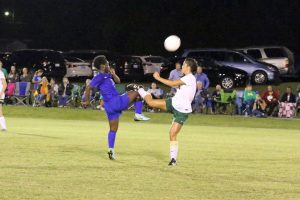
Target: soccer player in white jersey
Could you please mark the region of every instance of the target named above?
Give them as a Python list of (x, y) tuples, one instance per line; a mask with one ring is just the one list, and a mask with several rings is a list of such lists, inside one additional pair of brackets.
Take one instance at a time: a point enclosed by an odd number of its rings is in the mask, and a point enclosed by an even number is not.
[(5, 119), (3, 115), (2, 104), (4, 103), (5, 95), (5, 91), (7, 87), (7, 83), (3, 72), (0, 69), (0, 121), (1, 129), (2, 131), (6, 131), (7, 127), (6, 129), (6, 124)]
[(177, 156), (178, 152), (178, 145), (177, 136), (181, 129), (184, 123), (187, 119), (189, 114), (192, 110), (191, 104), (194, 98), (196, 91), (196, 80), (192, 72), (195, 71), (198, 65), (196, 60), (190, 58), (186, 58), (183, 64), (182, 68), (182, 72), (184, 75), (181, 79), (177, 80), (168, 80), (160, 77), (159, 73), (154, 73), (154, 78), (158, 81), (168, 86), (173, 87), (178, 87), (177, 91), (174, 97), (166, 99), (152, 99), (152, 96), (143, 89), (145, 88), (139, 88), (138, 91), (140, 95), (150, 107), (158, 108), (172, 113), (173, 115), (173, 122), (169, 132), (170, 140), (170, 154), (171, 160), (168, 164), (172, 166), (176, 165)]

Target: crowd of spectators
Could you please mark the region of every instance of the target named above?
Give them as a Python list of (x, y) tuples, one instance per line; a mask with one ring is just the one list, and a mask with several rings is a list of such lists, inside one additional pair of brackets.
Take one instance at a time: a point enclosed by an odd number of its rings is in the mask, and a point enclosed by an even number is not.
[[(216, 85), (215, 90), (210, 92), (209, 89), (210, 85), (210, 81), (207, 75), (203, 71), (202, 67), (198, 66), (195, 76), (197, 83), (197, 89), (193, 104), (193, 113), (218, 114), (232, 114), (248, 116), (265, 117), (269, 116), (288, 117), (292, 117), (300, 107), (300, 84), (294, 94), (290, 87), (287, 87), (285, 92), (281, 95), (279, 90), (274, 90), (271, 85), (267, 86), (265, 91), (254, 91), (251, 85), (247, 85), (244, 90), (224, 90), (220, 85)], [(22, 95), (29, 95), (24, 104), (31, 105), (35, 107), (41, 106), (52, 107), (61, 107), (76, 106), (80, 107), (80, 102), (85, 101), (85, 87), (92, 81), (88, 78), (82, 87), (71, 83), (68, 78), (61, 79), (61, 84), (57, 84), (56, 80), (51, 78), (49, 83), (48, 77), (43, 76), (43, 70), (38, 70), (32, 75), (28, 72), (28, 68), (24, 67), (21, 74), (18, 74), (15, 66), (11, 66), (9, 73), (4, 68), (0, 60), (0, 69), (4, 74), (8, 83), (5, 102), (8, 104), (15, 104), (14, 96), (16, 91), (20, 90), (18, 82), (28, 83), (30, 89)], [(172, 96), (176, 93), (177, 88), (171, 88), (169, 92), (164, 92), (163, 89), (158, 87), (157, 83), (152, 82), (148, 90), (154, 99), (161, 99), (165, 97)], [(170, 72), (169, 80), (178, 80), (183, 76), (180, 63), (176, 63), (175, 69)], [(101, 95), (96, 91), (92, 91), (90, 99), (96, 104), (95, 107), (103, 110), (103, 101), (101, 101)], [(146, 107), (148, 111), (153, 112), (159, 111), (150, 107)]]

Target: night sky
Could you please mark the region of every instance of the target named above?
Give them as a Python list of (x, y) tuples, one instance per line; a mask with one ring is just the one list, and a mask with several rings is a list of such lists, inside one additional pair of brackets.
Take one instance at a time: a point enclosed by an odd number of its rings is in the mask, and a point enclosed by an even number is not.
[[(47, 0), (0, 0), (1, 15), (0, 20), (0, 38), (10, 39), (15, 38), (29, 42), (31, 48), (51, 48), (60, 50), (81, 49), (107, 49), (128, 54), (159, 54), (166, 55), (163, 45), (164, 39), (171, 34), (175, 34), (182, 38), (182, 45), (181, 50), (185, 48), (206, 47), (241, 47), (251, 45), (285, 45), (296, 52), (300, 52), (299, 29), (299, 22), (300, 14), (299, 9), (300, 3), (296, 0), (275, 0), (271, 1), (255, 0), (214, 0), (210, 1), (194, 0), (131, 0)], [(5, 10), (14, 10), (15, 16), (14, 22), (3, 14)]]

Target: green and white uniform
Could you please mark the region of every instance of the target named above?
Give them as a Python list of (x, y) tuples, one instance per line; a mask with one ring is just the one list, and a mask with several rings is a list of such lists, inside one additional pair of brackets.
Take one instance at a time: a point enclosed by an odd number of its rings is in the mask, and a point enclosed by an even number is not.
[(187, 120), (188, 116), (192, 111), (192, 107), (191, 105), (195, 95), (196, 91), (196, 80), (192, 73), (181, 78), (180, 80), (185, 83), (178, 88), (176, 93), (174, 97), (166, 99), (166, 103), (167, 111), (173, 113), (173, 121), (182, 124)]

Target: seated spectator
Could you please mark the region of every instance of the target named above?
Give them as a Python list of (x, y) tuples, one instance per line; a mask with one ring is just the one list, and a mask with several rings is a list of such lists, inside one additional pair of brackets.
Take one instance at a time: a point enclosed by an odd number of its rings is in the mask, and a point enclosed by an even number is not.
[(152, 96), (153, 99), (162, 99), (163, 95), (163, 94), (162, 90), (158, 88), (156, 83), (154, 81), (151, 85), (151, 86), (148, 90), (148, 91)]
[(14, 83), (19, 81), (19, 76), (16, 70), (16, 67), (15, 66), (11, 66), (10, 72), (7, 77), (8, 80), (11, 80), (11, 82), (15, 82)]
[(203, 88), (203, 85), (201, 81), (197, 81), (197, 89), (196, 94), (194, 100), (194, 105), (193, 105), (195, 113), (205, 112), (204, 111), (205, 108), (206, 110), (205, 114), (206, 112), (207, 114), (209, 110), (211, 114), (212, 112), (212, 110), (211, 99), (209, 95), (208, 91)]
[(29, 73), (28, 72), (28, 68), (24, 67), (22, 70), (22, 75), (20, 77), (20, 82), (31, 82), (32, 80), (32, 79)]
[(32, 79), (32, 83), (34, 84), (33, 87), (34, 91), (32, 92), (35, 92), (38, 88), (41, 82), (42, 78), (43, 70), (37, 70), (34, 75)]
[(245, 108), (244, 112), (246, 116), (251, 115), (252, 115), (252, 113), (254, 102), (256, 98), (256, 92), (252, 90), (252, 86), (250, 85), (248, 85), (245, 89), (243, 95), (243, 103), (245, 107)]
[(64, 77), (66, 78), (63, 78), (63, 81), (58, 90), (58, 97), (59, 103), (59, 107), (65, 107), (70, 96), (71, 96), (72, 92), (72, 86), (69, 82), (68, 78)]
[(6, 79), (8, 75), (8, 74), (7, 70), (4, 68), (3, 67), (3, 63), (0, 59), (0, 69), (3, 73), (5, 77)]
[(296, 98), (295, 94), (292, 93), (292, 91), (291, 87), (287, 87), (286, 91), (287, 92), (283, 94), (280, 100), (280, 106), (278, 114), (279, 117), (285, 117), (290, 118), (292, 117), (295, 110), (296, 104)]
[(244, 92), (240, 90), (236, 92), (236, 97), (235, 101), (236, 109), (236, 114), (241, 115), (242, 115), (243, 109), (243, 94)]
[(253, 110), (252, 115), (258, 117), (265, 117), (266, 115), (266, 109), (267, 105), (265, 101), (261, 98), (259, 94), (257, 94), (256, 97), (253, 107)]
[(215, 113), (216, 113), (217, 102), (221, 100), (221, 89), (222, 91), (221, 85), (216, 85), (216, 89), (212, 94), (212, 112)]
[(266, 102), (267, 106), (266, 108), (267, 114), (268, 116), (273, 115), (275, 114), (273, 113), (275, 109), (278, 105), (279, 99), (279, 92), (274, 91), (271, 85), (270, 85), (267, 87), (267, 91), (264, 92), (262, 96), (262, 99)]
[(55, 100), (57, 99), (58, 93), (58, 84), (56, 84), (56, 82), (54, 78), (51, 78), (50, 83), (50, 97), (51, 105), (53, 108)]
[(13, 98), (12, 98), (15, 92), (16, 85), (17, 84), (10, 81), (12, 80), (8, 80), (7, 89), (6, 87), (5, 96), (5, 103), (8, 104), (12, 104), (13, 102)]
[[(86, 79), (86, 83), (85, 84), (81, 89), (81, 101), (84, 102), (85, 102), (86, 97), (85, 94), (86, 87), (90, 84), (91, 80), (92, 79)], [(90, 93), (91, 98), (90, 96), (90, 99), (92, 101), (95, 94), (95, 90), (91, 90), (93, 91)]]
[(34, 106), (38, 106), (45, 105), (46, 107), (50, 107), (51, 106), (50, 97), (50, 92), (51, 86), (49, 84), (48, 79), (44, 76), (37, 90), (36, 100), (36, 104), (35, 102)]
[(200, 81), (201, 81), (203, 85), (203, 89), (207, 90), (209, 88), (210, 82), (206, 74), (202, 72), (204, 71), (203, 70), (201, 66), (198, 66), (197, 69), (195, 76), (197, 82)]
[(299, 84), (296, 90), (296, 101), (299, 106), (300, 104), (300, 84)]

